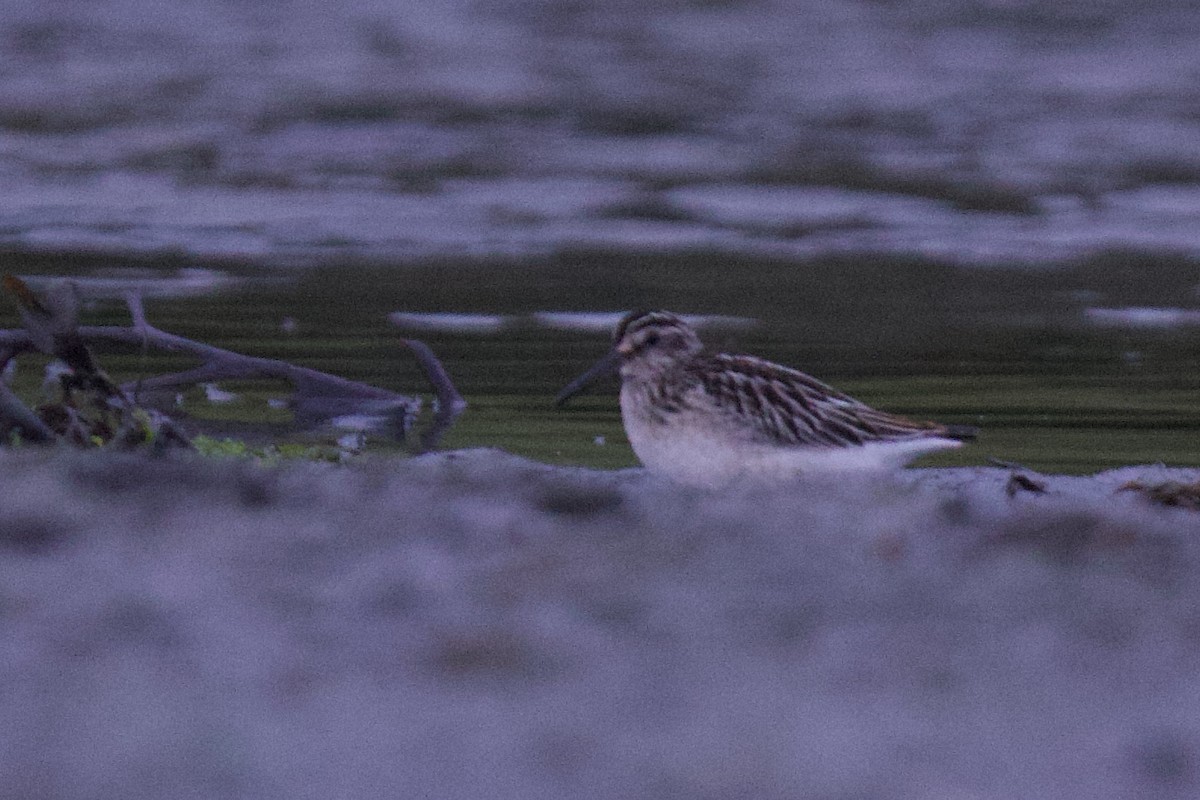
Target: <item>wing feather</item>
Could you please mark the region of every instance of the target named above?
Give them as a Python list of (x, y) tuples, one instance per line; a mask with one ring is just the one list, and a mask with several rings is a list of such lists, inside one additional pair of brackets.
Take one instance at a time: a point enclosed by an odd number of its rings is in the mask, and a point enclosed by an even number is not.
[(750, 356), (716, 354), (692, 365), (690, 377), (698, 383), (717, 406), (752, 422), (767, 440), (789, 444), (838, 447), (925, 437), (958, 437), (946, 426), (937, 423), (912, 420), (872, 408), (804, 373)]

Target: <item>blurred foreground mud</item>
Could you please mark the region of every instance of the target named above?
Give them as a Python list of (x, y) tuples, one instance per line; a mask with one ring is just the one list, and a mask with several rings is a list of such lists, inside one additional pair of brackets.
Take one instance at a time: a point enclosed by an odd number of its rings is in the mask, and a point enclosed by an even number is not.
[(463, 451), (356, 465), (298, 464), (266, 469), (241, 461), (25, 451), (0, 453), (0, 698), (10, 723), (0, 728), (0, 795), (18, 797), (377, 797), (857, 797), (861, 798), (1188, 797), (1197, 791), (1196, 757), (1200, 747), (1200, 514), (1117, 489), (1131, 481), (1193, 483), (1197, 471), (1131, 468), (1089, 477), (1039, 476), (1044, 492), (1008, 494), (1009, 471), (997, 469), (914, 470), (889, 483), (815, 483), (704, 494), (664, 484), (638, 471), (608, 472), (553, 468), (494, 451)]

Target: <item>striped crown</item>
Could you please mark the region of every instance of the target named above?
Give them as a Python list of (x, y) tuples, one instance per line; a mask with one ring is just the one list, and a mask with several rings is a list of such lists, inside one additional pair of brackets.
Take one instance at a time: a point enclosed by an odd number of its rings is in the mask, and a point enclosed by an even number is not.
[(636, 311), (628, 314), (618, 323), (613, 335), (614, 347), (626, 359), (652, 354), (679, 356), (695, 354), (702, 350), (702, 344), (694, 329), (678, 316), (667, 311)]

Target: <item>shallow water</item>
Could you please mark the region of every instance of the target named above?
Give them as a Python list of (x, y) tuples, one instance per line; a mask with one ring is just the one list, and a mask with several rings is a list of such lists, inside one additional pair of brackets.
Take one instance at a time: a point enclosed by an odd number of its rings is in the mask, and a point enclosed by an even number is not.
[[(1124, 285), (1122, 266), (1100, 264), (1049, 273), (974, 272), (909, 263), (838, 261), (806, 265), (725, 261), (699, 256), (631, 260), (617, 255), (583, 254), (506, 270), (505, 264), (441, 264), (425, 267), (305, 271), (209, 296), (149, 299), (150, 319), (165, 329), (243, 352), (277, 357), (401, 391), (428, 395), (429, 389), (399, 340), (404, 335), (420, 337), (434, 348), (471, 405), (444, 441), (447, 447), (493, 446), (548, 462), (619, 468), (636, 463), (621, 431), (614, 382), (558, 411), (550, 403), (556, 391), (605, 351), (608, 335), (598, 331), (572, 332), (541, 327), (532, 312), (572, 307), (583, 289), (596, 309), (619, 309), (619, 298), (645, 298), (642, 303), (698, 312), (717, 311), (759, 321), (754, 327), (716, 325), (704, 331), (712, 345), (753, 352), (802, 368), (876, 406), (915, 416), (979, 425), (981, 440), (962, 450), (929, 458), (935, 464), (980, 464), (992, 457), (1042, 470), (1084, 472), (1131, 463), (1199, 464), (1200, 450), (1194, 443), (1200, 420), (1194, 412), (1200, 379), (1192, 332), (1185, 328), (1114, 328), (1090, 324), (1083, 310), (1102, 292), (1118, 304), (1151, 303), (1190, 280), (1190, 266), (1172, 260), (1141, 265), (1162, 289)], [(266, 408), (265, 397), (285, 394), (281, 385), (228, 384), (225, 388), (253, 395), (253, 401), (210, 407), (198, 391), (188, 393), (183, 411), (202, 418), (287, 421), (287, 414)], [(500, 312), (514, 321), (502, 330), (433, 331), (389, 325), (388, 312), (435, 310), (472, 314)], [(105, 363), (124, 379), (180, 366), (174, 359), (113, 353)], [(106, 299), (84, 314), (86, 323), (123, 323), (127, 319), (119, 301)], [(768, 275), (775, 291), (739, 291), (742, 270)], [(32, 361), (17, 380), (27, 391), (42, 380)], [(696, 280), (728, 303), (704, 305)], [(272, 426), (256, 436), (284, 437), (287, 429)], [(7, 309), (0, 324), (16, 325), (15, 312)], [(47, 267), (14, 259), (19, 268)]]

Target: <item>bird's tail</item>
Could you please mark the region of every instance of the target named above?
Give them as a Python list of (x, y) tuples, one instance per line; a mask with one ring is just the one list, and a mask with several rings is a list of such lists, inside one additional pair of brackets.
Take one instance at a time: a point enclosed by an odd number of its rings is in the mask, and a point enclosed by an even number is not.
[(960, 441), (968, 441), (976, 439), (978, 434), (978, 428), (968, 425), (962, 425), (950, 424), (943, 427), (942, 435), (948, 438)]

